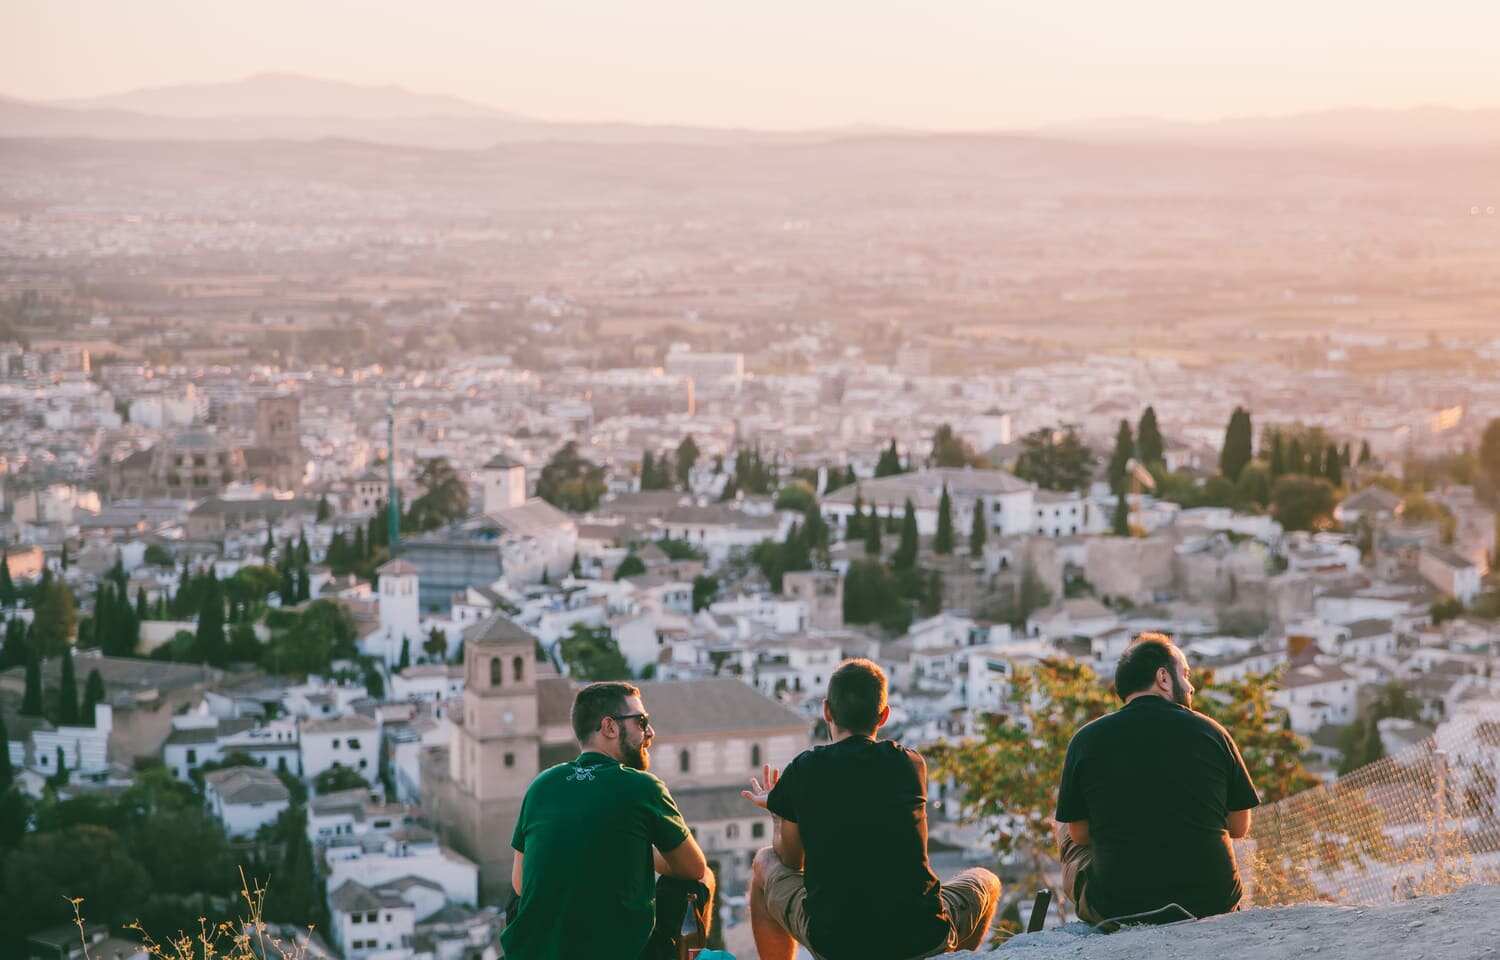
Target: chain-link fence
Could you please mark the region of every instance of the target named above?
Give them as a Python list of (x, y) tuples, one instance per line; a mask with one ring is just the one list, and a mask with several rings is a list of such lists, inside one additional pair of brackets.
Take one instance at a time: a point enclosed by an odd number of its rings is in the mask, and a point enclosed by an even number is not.
[(1470, 883), (1500, 883), (1500, 707), (1465, 712), (1442, 725), (1435, 736), (1327, 784), (1256, 810), (1251, 836), (1236, 843), (1236, 853), (1247, 894), (1243, 904), (1261, 906), (1316, 902), (1371, 904), (1444, 893)]

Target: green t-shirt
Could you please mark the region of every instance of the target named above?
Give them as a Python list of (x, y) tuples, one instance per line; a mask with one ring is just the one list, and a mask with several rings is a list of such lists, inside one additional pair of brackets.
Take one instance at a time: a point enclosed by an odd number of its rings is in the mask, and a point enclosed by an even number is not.
[(673, 851), (690, 833), (665, 784), (653, 774), (625, 766), (602, 754), (592, 751), (540, 773), (525, 795), (512, 840), (512, 848), (524, 854), (522, 889), (514, 918), (500, 938), (507, 960), (554, 960), (560, 958), (638, 957), (655, 927), (655, 876), (651, 850)]

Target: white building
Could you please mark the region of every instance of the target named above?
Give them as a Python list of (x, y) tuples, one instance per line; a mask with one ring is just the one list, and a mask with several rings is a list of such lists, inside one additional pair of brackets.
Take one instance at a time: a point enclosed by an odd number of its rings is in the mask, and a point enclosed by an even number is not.
[(309, 842), (316, 847), (356, 840), (363, 842), (372, 837), (384, 839), (414, 822), (413, 811), (406, 806), (385, 803), (379, 788), (354, 788), (312, 797), (308, 802), (306, 831)]
[(274, 823), (290, 804), (290, 792), (274, 773), (259, 767), (243, 766), (211, 771), (204, 775), (204, 794), (209, 809), (224, 826), (229, 836), (237, 838), (254, 836), (261, 827)]
[(1356, 714), (1358, 682), (1342, 666), (1313, 663), (1291, 668), (1283, 676), (1281, 686), (1273, 695), (1272, 703), (1288, 711), (1292, 730), (1308, 736), (1327, 724), (1343, 725), (1353, 722)]
[(1488, 572), (1487, 568), (1449, 548), (1438, 546), (1424, 546), (1418, 556), (1418, 570), (1422, 577), (1439, 590), (1467, 606), (1477, 598), (1482, 588), (1483, 577)]
[(1014, 536), (1036, 532), (1035, 487), (1005, 471), (949, 468), (936, 468), (872, 479), (865, 479), (831, 492), (822, 501), (821, 508), (828, 522), (844, 531), (859, 499), (867, 516), (873, 508), (880, 517), (903, 516), (905, 501), (912, 501), (919, 533), (923, 535), (936, 534), (941, 492), (946, 484), (951, 500), (954, 531), (963, 538), (972, 527), (972, 515), (977, 504), (983, 503), (985, 518), (991, 536)]
[(416, 877), (430, 882), (441, 888), (448, 900), (472, 906), (478, 903), (478, 866), (455, 851), (440, 845), (430, 831), (414, 826), (394, 831), (385, 837), (372, 837), (328, 844), (325, 855), (328, 871), (328, 889), (336, 889), (350, 878), (367, 886), (375, 886), (408, 877)]
[(377, 571), (378, 583), (379, 627), (360, 639), (361, 653), (381, 660), (390, 668), (399, 663), (403, 644), (407, 645), (410, 657), (417, 656), (425, 639), (421, 626), (419, 577), (417, 568), (406, 560), (396, 559), (381, 566)]
[(388, 699), (397, 701), (440, 702), (461, 698), (463, 691), (463, 669), (461, 665), (439, 664), (415, 664), (398, 673), (392, 674)]
[(374, 783), (378, 776), (380, 741), (380, 727), (379, 722), (357, 714), (325, 719), (304, 720), (299, 730), (302, 759), (302, 774), (304, 779), (312, 780), (324, 771), (335, 766), (342, 766), (355, 771), (368, 782)]

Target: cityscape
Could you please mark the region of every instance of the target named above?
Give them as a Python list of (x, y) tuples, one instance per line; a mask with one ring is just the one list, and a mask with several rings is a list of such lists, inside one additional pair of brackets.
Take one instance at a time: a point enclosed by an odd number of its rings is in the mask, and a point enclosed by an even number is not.
[[(0, 727), (0, 954), (144, 959), (146, 945), (254, 905), (266, 932), (310, 957), (350, 960), (498, 960), (512, 881), (512, 831), (536, 775), (579, 754), (568, 711), (584, 682), (635, 682), (656, 732), (651, 758), (719, 881), (713, 943), (753, 957), (747, 888), (773, 819), (740, 795), (751, 777), (829, 739), (823, 701), (840, 662), (868, 657), (891, 679), (889, 737), (928, 755), (930, 858), (941, 877), (978, 864), (997, 871), (1018, 924), (1037, 881), (1022, 807), (992, 815), (962, 754), (1003, 724), (1035, 724), (1038, 677), (1105, 678), (1141, 632), (1173, 637), (1209, 705), (1259, 703), (1275, 802), (1500, 712), (1500, 231), (1492, 139), (1439, 135), (1370, 150), (1308, 135), (1292, 120), (1233, 131), (927, 132), (882, 128), (793, 132), (468, 120), (396, 87), (379, 89), (384, 115), (234, 119), (231, 103), (289, 83), (307, 98), (375, 97), (377, 89), (269, 73), (220, 87), (153, 88), (83, 107), (0, 98)], [(1500, 805), (1491, 733), (1488, 776), (1464, 781), (1475, 832)], [(1500, 849), (1473, 850), (1476, 875), (1500, 876)]]

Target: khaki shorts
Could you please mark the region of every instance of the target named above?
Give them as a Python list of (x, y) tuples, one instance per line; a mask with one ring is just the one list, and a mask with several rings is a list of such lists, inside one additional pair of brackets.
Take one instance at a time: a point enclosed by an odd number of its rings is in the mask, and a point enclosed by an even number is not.
[(1061, 834), (1061, 857), (1063, 869), (1063, 891), (1066, 898), (1073, 902), (1078, 917), (1091, 925), (1097, 925), (1106, 920), (1087, 905), (1086, 894), (1088, 874), (1094, 858), (1094, 851), (1091, 844), (1079, 844), (1073, 841), (1065, 829)]
[[(941, 886), (940, 896), (950, 922), (950, 931), (945, 942), (911, 960), (933, 957), (955, 950), (958, 944), (971, 939), (980, 923), (993, 916), (998, 899), (999, 881), (991, 872), (982, 868), (970, 868)], [(808, 939), (809, 919), (806, 903), (807, 895), (803, 872), (788, 867), (773, 857), (765, 879), (765, 897), (770, 916), (799, 943), (822, 960), (810, 944)]]

